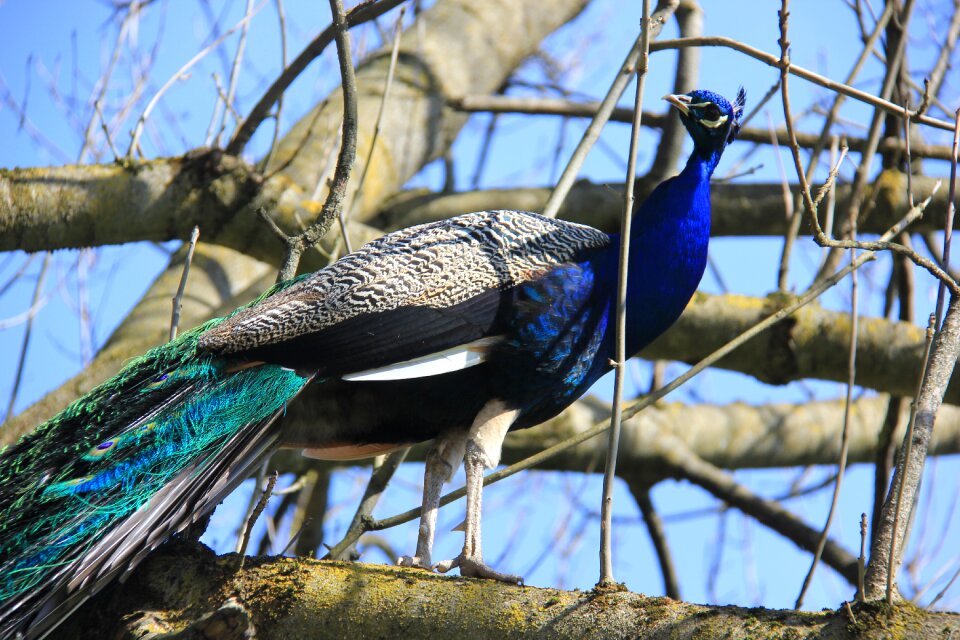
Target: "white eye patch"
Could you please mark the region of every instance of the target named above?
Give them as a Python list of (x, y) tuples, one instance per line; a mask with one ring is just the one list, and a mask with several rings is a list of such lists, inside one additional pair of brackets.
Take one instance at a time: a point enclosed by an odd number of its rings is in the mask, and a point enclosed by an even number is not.
[[(708, 128), (717, 128), (724, 124), (728, 119), (728, 115), (722, 115), (715, 120), (700, 119), (699, 123)], [(704, 108), (713, 104), (712, 102), (706, 101), (699, 103), (691, 103), (686, 106), (689, 108)]]
[(728, 119), (728, 115), (721, 115), (718, 119), (714, 120), (709, 120), (703, 119), (699, 120), (700, 124), (706, 127), (711, 128), (716, 128), (720, 126), (725, 123)]

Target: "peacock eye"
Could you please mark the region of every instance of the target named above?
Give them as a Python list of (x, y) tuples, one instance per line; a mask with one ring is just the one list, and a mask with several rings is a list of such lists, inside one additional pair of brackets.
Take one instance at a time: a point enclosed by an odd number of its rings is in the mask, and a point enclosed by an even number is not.
[(719, 119), (722, 114), (719, 108), (716, 104), (711, 104), (705, 108), (705, 119), (711, 121), (715, 121)]

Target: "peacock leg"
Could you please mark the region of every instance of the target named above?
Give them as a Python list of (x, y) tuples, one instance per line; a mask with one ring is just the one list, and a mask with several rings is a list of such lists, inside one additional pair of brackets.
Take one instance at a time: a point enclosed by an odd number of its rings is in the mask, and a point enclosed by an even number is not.
[(416, 567), (432, 570), (432, 552), (437, 517), (443, 484), (451, 478), (463, 459), (468, 432), (456, 429), (437, 438), (426, 457), (421, 515), (416, 551), (414, 556), (401, 556), (398, 560), (399, 566)]
[(507, 408), (502, 402), (494, 400), (487, 403), (475, 420), (466, 443), (464, 462), (467, 495), (466, 518), (464, 523), (465, 539), (463, 550), (459, 556), (451, 560), (438, 563), (436, 569), (443, 574), (455, 567), (459, 567), (461, 575), (493, 579), (514, 584), (523, 583), (522, 577), (497, 571), (484, 564), (482, 556), (481, 528), (482, 508), (483, 473), (485, 468), (495, 468), (499, 463), (503, 440), (519, 411)]

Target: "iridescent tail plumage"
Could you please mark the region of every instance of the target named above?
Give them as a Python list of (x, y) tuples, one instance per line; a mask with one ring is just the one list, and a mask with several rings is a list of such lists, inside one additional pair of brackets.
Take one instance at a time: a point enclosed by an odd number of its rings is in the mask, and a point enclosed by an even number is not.
[(129, 569), (166, 538), (203, 516), (246, 476), (278, 438), (271, 425), (312, 376), (271, 364), (251, 365), (197, 351), (197, 336), (218, 322), (218, 318), (129, 363), (120, 373), (73, 403), (70, 407), (0, 454), (0, 638), (38, 638), (110, 579)]

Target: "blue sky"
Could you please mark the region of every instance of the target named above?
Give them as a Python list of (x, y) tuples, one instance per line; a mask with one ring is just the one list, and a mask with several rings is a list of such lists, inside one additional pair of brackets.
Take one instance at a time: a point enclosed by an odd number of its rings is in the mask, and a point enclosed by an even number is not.
[[(76, 162), (90, 111), (89, 98), (112, 53), (118, 22), (110, 5), (90, 0), (66, 4), (49, 1), (8, 0), (0, 5), (0, 168)], [(15, 410), (21, 410), (80, 369), (86, 349), (100, 346), (166, 263), (174, 242), (102, 248), (80, 260), (77, 252), (54, 253)], [(810, 559), (788, 542), (733, 510), (724, 516), (690, 517), (686, 514), (718, 506), (713, 498), (684, 482), (663, 482), (653, 490), (654, 501), (664, 517), (686, 600), (791, 607)], [(485, 499), (486, 558), (504, 570), (524, 573), (530, 585), (590, 588), (597, 579), (599, 476), (529, 473), (488, 488)], [(103, 108), (122, 153), (144, 101), (194, 53), (210, 42), (211, 17), (227, 29), (242, 18), (245, 2), (180, 3), (157, 0), (137, 25), (111, 82)], [(549, 38), (544, 48), (566, 71), (562, 82), (587, 98), (603, 96), (639, 25), (640, 3), (596, 0), (573, 26)], [(570, 153), (586, 123), (504, 116), (479, 186), (547, 185), (557, 178), (552, 156), (560, 138), (565, 155)], [(233, 37), (203, 60), (164, 97), (142, 143), (148, 157), (181, 153), (204, 142), (216, 95), (211, 73), (226, 77), (238, 39)], [(843, 79), (858, 52), (855, 20), (843, 3), (797, 2), (791, 11), (792, 62), (836, 79)], [(771, 388), (739, 374), (710, 370), (670, 399), (691, 402), (768, 402), (840, 397), (840, 384), (815, 382)], [(714, 239), (710, 253), (731, 292), (762, 296), (774, 288), (780, 243), (778, 239)], [(616, 499), (616, 576), (634, 590), (650, 594), (662, 593), (659, 571), (644, 527), (629, 494), (620, 486)], [(704, 34), (729, 36), (776, 54), (778, 2), (704, 1)], [(253, 21), (237, 98), (240, 113), (248, 111), (278, 67), (280, 57), (274, 4), (265, 2)], [(724, 49), (704, 49), (699, 84), (729, 95), (744, 84), (753, 104), (776, 80), (778, 71)], [(923, 488), (937, 487), (919, 519), (933, 540), (956, 534), (960, 519), (953, 505), (958, 464), (953, 458), (936, 461)], [(858, 548), (858, 516), (871, 508), (872, 468), (858, 465), (849, 471), (833, 533), (850, 549)], [(339, 81), (333, 58), (326, 54), (300, 78), (286, 97), (284, 130)], [(581, 174), (594, 181), (623, 181), (629, 129), (617, 124), (609, 126)], [(929, 69), (950, 3), (919, 2), (912, 30), (911, 69)], [(335, 475), (327, 540), (339, 539), (369, 473), (360, 468)], [(324, 3), (285, 0), (291, 58), (328, 22)], [(742, 142), (729, 150), (717, 172), (720, 177), (736, 166), (757, 168), (747, 181), (778, 181), (780, 174), (774, 153)], [(487, 116), (474, 117), (454, 146), (457, 187), (469, 189)], [(420, 466), (408, 464), (391, 488), (377, 515), (403, 511), (419, 501)], [(24, 276), (0, 296), (0, 322), (28, 309), (42, 258), (27, 263)], [(671, 89), (675, 52), (653, 54), (644, 103), (647, 110), (666, 111), (659, 98)], [(804, 472), (797, 469), (736, 472), (737, 478), (762, 495), (778, 496)], [(807, 608), (834, 607), (852, 591), (827, 568), (820, 568), (807, 600)], [(232, 529), (246, 498), (240, 493), (219, 509), (206, 540), (222, 550), (232, 548)], [(890, 260), (884, 257), (860, 279), (865, 313), (876, 315)], [(820, 252), (805, 238), (791, 265), (791, 287), (802, 290), (808, 284)], [(463, 539), (445, 531), (462, 520), (462, 506), (454, 505), (441, 511), (438, 557), (456, 554)], [(817, 526), (824, 520), (830, 491), (789, 502), (798, 515)], [(793, 79), (790, 92), (797, 111), (827, 99), (824, 89)], [(15, 362), (24, 336), (22, 323), (0, 332), (0, 351), (6, 364)], [(90, 340), (82, 337), (77, 317), (79, 277), (86, 281), (92, 325)], [(842, 114), (852, 135), (861, 135), (870, 110), (849, 100)], [(415, 542), (416, 522), (386, 534), (398, 552), (409, 553)], [(7, 282), (30, 258), (18, 253), (0, 256), (0, 285)], [(936, 291), (931, 280), (918, 275), (918, 317), (924, 317)], [(150, 72), (140, 100), (123, 119), (117, 117), (144, 68)], [(922, 582), (958, 560), (945, 548), (920, 573)], [(646, 129), (641, 138), (639, 167), (647, 169), (659, 135)], [(434, 163), (411, 181), (411, 186), (439, 187), (442, 169)], [(875, 91), (883, 70), (876, 60), (869, 62), (857, 86)], [(12, 363), (0, 369), (0, 412), (5, 409), (14, 377)], [(542, 64), (528, 61), (517, 75), (533, 83), (546, 80)], [(823, 301), (832, 308), (848, 308), (850, 287), (842, 285)], [(773, 100), (752, 124), (782, 123), (778, 100)], [(378, 42), (374, 29), (356, 30), (354, 42), (361, 53)], [(251, 160), (262, 153), (271, 133), (266, 124), (249, 149)], [(99, 135), (92, 158), (110, 162), (112, 155)], [(829, 467), (810, 470), (803, 482), (811, 484), (833, 472)], [(803, 117), (800, 127), (816, 131), (820, 118), (814, 114)], [(927, 173), (946, 174), (945, 163), (926, 162)], [(719, 293), (720, 283), (708, 274), (701, 288)], [(943, 601), (954, 609), (960, 599), (960, 586)], [(372, 549), (365, 558), (383, 562), (383, 556)], [(683, 370), (681, 365), (670, 365), (669, 378)], [(782, 155), (789, 176), (793, 173), (789, 157)], [(852, 176), (852, 165), (844, 169), (842, 180)], [(671, 23), (662, 37), (676, 35)]]

